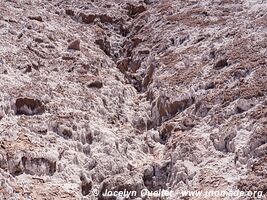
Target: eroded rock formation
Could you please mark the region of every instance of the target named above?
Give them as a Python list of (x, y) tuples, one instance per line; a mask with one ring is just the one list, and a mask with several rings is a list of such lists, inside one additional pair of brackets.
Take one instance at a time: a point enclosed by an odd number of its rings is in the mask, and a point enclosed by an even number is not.
[[(165, 199), (203, 199), (203, 197), (181, 196), (180, 191), (195, 190), (224, 190), (261, 191), (266, 199), (267, 119), (267, 76), (267, 3), (263, 0), (184, 1), (180, 0), (108, 1), (101, 0), (89, 1), (80, 0), (64, 1), (9, 1), (1, 0), (0, 5), (0, 186), (0, 199), (69, 199), (117, 199), (103, 196), (104, 190), (134, 190), (138, 194), (131, 199), (141, 199), (141, 189), (153, 191), (170, 188), (176, 194)], [(226, 197), (226, 199), (251, 199), (248, 197)], [(221, 199), (216, 197), (209, 199)]]

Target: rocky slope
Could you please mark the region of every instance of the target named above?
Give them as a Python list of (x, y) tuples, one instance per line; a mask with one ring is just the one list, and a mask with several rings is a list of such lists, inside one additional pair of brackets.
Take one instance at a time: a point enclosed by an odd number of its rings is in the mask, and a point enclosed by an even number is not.
[[(155, 197), (141, 197), (140, 191), (145, 188), (151, 191), (166, 189), (174, 190), (175, 194), (161, 199), (203, 199), (203, 197), (181, 195), (180, 191), (216, 191), (223, 190), (262, 191), (264, 200), (267, 189), (267, 83), (267, 2), (263, 0), (207, 0), (203, 1), (163, 0), (128, 1), (124, 0), (90, 0), (51, 1), (33, 0), (12, 1), (0, 0), (0, 154), (0, 199), (101, 199), (117, 199), (113, 197), (106, 197), (102, 194), (106, 189), (112, 191), (137, 191), (138, 195), (130, 198), (135, 199), (159, 199)], [(254, 199), (251, 197), (220, 197), (210, 196), (209, 199)]]

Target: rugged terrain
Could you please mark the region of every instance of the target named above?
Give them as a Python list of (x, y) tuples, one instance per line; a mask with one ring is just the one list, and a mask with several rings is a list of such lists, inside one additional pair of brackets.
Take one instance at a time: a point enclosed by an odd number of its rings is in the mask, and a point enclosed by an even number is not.
[[(113, 197), (105, 197), (101, 194), (107, 189), (111, 191), (122, 190), (137, 190), (138, 196), (131, 199), (153, 199), (152, 197), (141, 198), (140, 191), (145, 188), (151, 191), (168, 188), (178, 193), (174, 196), (161, 199), (203, 199), (203, 197), (181, 196), (178, 191), (197, 190), (197, 191), (218, 190), (262, 191), (266, 200), (267, 183), (267, 0), (207, 0), (203, 1), (185, 0), (108, 0), (72, 0), (66, 1), (52, 0), (0, 0), (0, 199), (13, 200), (36, 200), (117, 199)], [(250, 197), (209, 197), (210, 199), (254, 199)], [(100, 193), (97, 196), (91, 193), (96, 190)]]

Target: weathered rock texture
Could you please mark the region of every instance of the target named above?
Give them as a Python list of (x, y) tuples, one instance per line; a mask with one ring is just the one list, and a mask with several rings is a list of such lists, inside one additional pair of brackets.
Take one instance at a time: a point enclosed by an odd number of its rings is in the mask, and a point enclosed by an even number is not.
[[(266, 196), (267, 186), (267, 83), (267, 4), (265, 0), (215, 0), (193, 1), (171, 0), (147, 0), (143, 1), (131, 0), (104, 0), (88, 1), (82, 0), (60, 1), (28, 0), (14, 1), (0, 0), (0, 181), (0, 199), (36, 199), (40, 200), (73, 199), (112, 199), (99, 194), (96, 198), (90, 193), (93, 188), (115, 190), (134, 190), (139, 192), (145, 188), (152, 190), (167, 188), (177, 192), (183, 190), (228, 190), (232, 189), (262, 191)], [(182, 197), (178, 195), (169, 199), (204, 199), (196, 197)], [(235, 199), (247, 199), (243, 197)]]

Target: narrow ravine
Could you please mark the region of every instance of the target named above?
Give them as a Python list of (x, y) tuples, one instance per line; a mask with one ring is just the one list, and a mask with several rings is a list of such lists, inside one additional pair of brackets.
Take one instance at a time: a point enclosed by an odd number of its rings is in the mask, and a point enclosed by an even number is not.
[[(166, 199), (173, 200), (186, 199), (191, 200), (214, 199), (245, 200), (262, 197), (266, 199), (266, 105), (266, 93), (267, 5), (265, 1), (240, 0), (234, 1), (194, 1), (170, 0), (120, 1), (112, 0), (26, 1), (0, 1), (0, 173), (0, 199), (33, 200), (71, 200)], [(172, 192), (163, 194), (159, 197), (155, 195), (162, 190)], [(117, 195), (122, 191), (134, 192), (127, 195)], [(228, 191), (235, 191), (237, 195), (231, 195)], [(112, 195), (104, 195), (108, 190)], [(198, 196), (193, 192), (201, 192)], [(242, 191), (245, 195), (240, 197)]]

